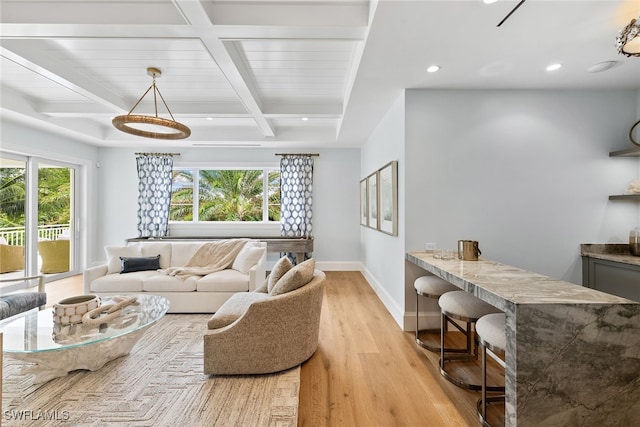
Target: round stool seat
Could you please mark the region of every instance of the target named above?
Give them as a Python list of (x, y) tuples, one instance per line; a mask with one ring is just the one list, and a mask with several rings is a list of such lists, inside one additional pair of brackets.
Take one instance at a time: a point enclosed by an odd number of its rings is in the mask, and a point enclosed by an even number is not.
[(439, 299), (439, 305), (442, 311), (448, 315), (454, 317), (461, 318), (461, 320), (469, 320), (474, 321), (485, 315), (493, 313), (500, 313), (498, 309), (465, 291), (454, 291), (443, 294)]
[[(445, 378), (459, 387), (472, 390), (481, 390), (482, 386), (475, 379), (471, 379), (464, 371), (454, 367), (461, 362), (475, 365), (478, 354), (478, 348), (474, 329), (479, 318), (492, 313), (501, 313), (498, 309), (465, 291), (454, 291), (443, 294), (438, 301), (441, 311), (441, 347), (444, 346), (446, 326), (450, 324), (463, 333), (466, 343), (463, 356), (451, 355), (442, 352), (440, 360), (440, 371)], [(466, 326), (463, 330), (453, 319), (465, 322)], [(504, 387), (497, 387), (491, 386), (491, 390), (504, 389)], [(454, 366), (448, 370), (447, 366)]]
[(449, 282), (434, 275), (425, 275), (417, 278), (414, 282), (414, 287), (418, 294), (432, 298), (438, 298), (445, 293), (459, 290), (459, 288)]
[(481, 317), (476, 323), (476, 333), (479, 339), (483, 342), (485, 346), (494, 351), (500, 351), (504, 352), (506, 349), (505, 316), (503, 313), (493, 313)]
[(441, 351), (440, 342), (441, 329), (420, 329), (419, 310), (419, 304), (420, 296), (436, 300), (441, 297), (444, 293), (459, 290), (459, 288), (443, 279), (431, 274), (419, 277), (414, 282), (414, 286), (416, 293), (416, 322), (415, 339), (418, 345), (430, 351), (439, 353)]

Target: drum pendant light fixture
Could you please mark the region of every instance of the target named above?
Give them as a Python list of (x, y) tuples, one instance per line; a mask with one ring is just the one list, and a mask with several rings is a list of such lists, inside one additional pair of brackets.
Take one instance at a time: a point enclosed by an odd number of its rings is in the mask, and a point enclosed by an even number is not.
[(630, 23), (619, 31), (618, 35), (616, 38), (616, 48), (618, 53), (628, 57), (633, 56), (640, 57), (640, 16), (636, 19), (632, 19)]
[[(188, 138), (192, 132), (186, 125), (176, 122), (170, 110), (156, 85), (156, 78), (161, 76), (161, 69), (149, 66), (146, 73), (152, 76), (153, 80), (151, 85), (130, 110), (128, 114), (118, 116), (112, 119), (112, 124), (119, 130), (133, 135), (151, 138), (172, 140)], [(155, 116), (138, 114), (132, 114), (143, 98), (153, 89), (154, 106)], [(159, 96), (166, 109), (171, 117), (171, 119), (162, 118), (158, 116), (158, 110), (157, 97)]]

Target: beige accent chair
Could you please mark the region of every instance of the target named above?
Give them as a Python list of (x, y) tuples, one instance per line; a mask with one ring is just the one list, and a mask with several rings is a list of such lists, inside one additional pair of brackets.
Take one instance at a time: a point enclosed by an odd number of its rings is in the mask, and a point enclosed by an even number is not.
[(204, 373), (218, 375), (253, 374), (263, 374), (277, 372), (297, 366), (311, 357), (317, 349), (325, 276), (323, 272), (316, 270), (308, 284), (289, 292), (277, 295), (270, 295), (260, 288), (253, 292), (236, 294), (221, 307), (219, 311), (225, 311), (224, 305), (235, 305), (234, 309), (242, 308), (242, 315), (230, 324), (216, 329), (211, 329), (211, 320), (204, 336)]
[(0, 273), (6, 273), (8, 272), (24, 270), (25, 262), (24, 246), (9, 245), (0, 243)]
[(42, 264), (40, 270), (40, 272), (45, 274), (67, 272), (70, 268), (70, 264), (69, 260), (70, 256), (70, 240), (66, 239), (62, 239), (58, 240), (46, 240), (38, 242), (38, 251), (42, 259)]

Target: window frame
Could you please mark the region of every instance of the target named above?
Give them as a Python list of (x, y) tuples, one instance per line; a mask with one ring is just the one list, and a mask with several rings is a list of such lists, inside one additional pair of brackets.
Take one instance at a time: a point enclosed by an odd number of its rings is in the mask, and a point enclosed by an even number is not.
[[(276, 171), (280, 172), (280, 164), (277, 162), (253, 163), (191, 163), (175, 162), (173, 166), (173, 170), (190, 170), (193, 174), (193, 215), (194, 219), (190, 221), (181, 221), (169, 220), (169, 226), (170, 230), (183, 229), (199, 229), (203, 225), (208, 227), (225, 226), (239, 227), (243, 229), (248, 228), (262, 228), (267, 225), (270, 230), (274, 225), (280, 228), (280, 221), (269, 221), (268, 216), (269, 202), (268, 198), (269, 180), (269, 172)], [(262, 221), (204, 221), (199, 219), (199, 179), (201, 170), (262, 170), (263, 174), (263, 186), (262, 217)], [(255, 225), (259, 227), (250, 227)]]

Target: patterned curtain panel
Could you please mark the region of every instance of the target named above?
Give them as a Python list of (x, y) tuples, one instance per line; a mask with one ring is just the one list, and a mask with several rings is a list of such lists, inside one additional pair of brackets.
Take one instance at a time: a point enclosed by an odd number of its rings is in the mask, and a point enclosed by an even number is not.
[(312, 236), (312, 206), (313, 200), (312, 195), (313, 183), (313, 159), (309, 156), (292, 156), (283, 156), (280, 163), (281, 197), (281, 235), (289, 237), (304, 237), (308, 238)]
[(168, 229), (169, 210), (171, 199), (172, 175), (173, 158), (168, 155), (140, 155), (136, 157), (139, 182), (138, 187), (139, 192), (138, 201), (138, 229), (139, 237), (167, 237)]

